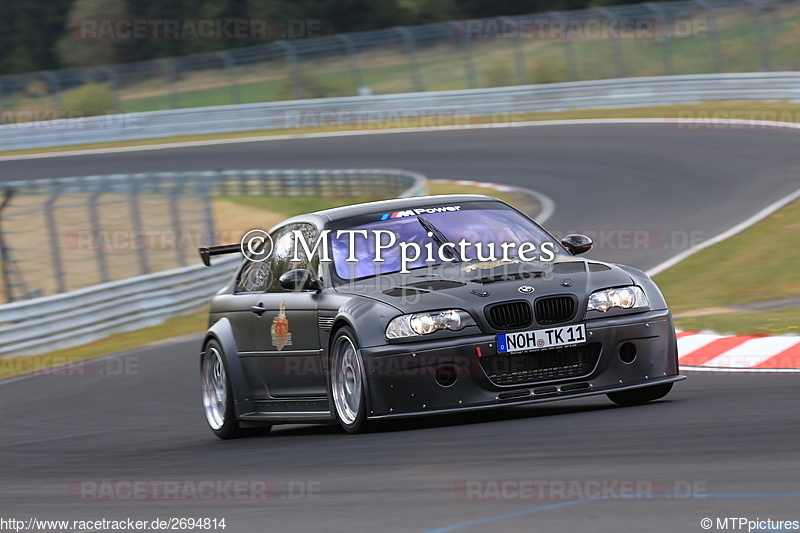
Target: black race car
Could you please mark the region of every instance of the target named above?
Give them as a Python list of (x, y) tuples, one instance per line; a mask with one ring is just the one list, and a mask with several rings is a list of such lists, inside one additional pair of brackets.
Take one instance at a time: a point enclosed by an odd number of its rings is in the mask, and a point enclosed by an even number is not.
[(203, 402), (208, 423), (219, 438), (232, 438), (249, 428), (276, 424), (338, 421), (347, 432), (362, 431), (374, 420), (520, 405), (601, 394), (622, 405), (638, 404), (664, 397), (679, 379), (676, 340), (671, 314), (657, 286), (642, 272), (630, 267), (575, 257), (591, 248), (592, 241), (583, 235), (569, 235), (560, 242), (522, 212), (494, 198), (476, 195), (449, 195), (371, 202), (293, 217), (268, 232), (250, 232), (240, 244), (205, 248), (200, 251), (206, 265), (216, 254), (240, 252), (245, 256), (233, 279), (214, 297), (200, 361)]

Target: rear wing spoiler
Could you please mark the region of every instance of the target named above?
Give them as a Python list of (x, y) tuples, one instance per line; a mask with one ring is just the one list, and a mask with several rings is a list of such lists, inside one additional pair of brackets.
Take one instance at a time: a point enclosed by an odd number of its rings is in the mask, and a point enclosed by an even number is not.
[(241, 253), (241, 244), (232, 244), (230, 245), (224, 245), (205, 247), (199, 248), (199, 253), (202, 261), (205, 266), (211, 266), (211, 256), (212, 256), (236, 253)]

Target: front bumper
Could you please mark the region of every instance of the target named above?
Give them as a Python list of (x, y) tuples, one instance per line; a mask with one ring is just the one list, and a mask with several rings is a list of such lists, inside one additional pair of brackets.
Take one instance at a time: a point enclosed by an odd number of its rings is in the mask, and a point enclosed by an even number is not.
[[(569, 377), (560, 377), (564, 372), (543, 373), (531, 381), (509, 384), (499, 384), (498, 379), (492, 380), (484, 369), (481, 358), (508, 357), (497, 353), (495, 334), (362, 349), (371, 419), (392, 418), (535, 403), (607, 393), (674, 382), (685, 378), (678, 374), (677, 346), (671, 314), (665, 310), (584, 321), (589, 342), (599, 344), (599, 354), (591, 366), (568, 372)], [(547, 350), (530, 353), (528, 357), (546, 354)], [(630, 361), (631, 345), (635, 348), (635, 357)], [(619, 352), (624, 345), (624, 359)]]

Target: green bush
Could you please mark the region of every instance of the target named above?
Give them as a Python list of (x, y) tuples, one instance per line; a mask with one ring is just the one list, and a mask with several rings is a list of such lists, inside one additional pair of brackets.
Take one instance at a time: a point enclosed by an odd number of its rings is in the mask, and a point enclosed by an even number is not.
[(114, 96), (111, 90), (109, 83), (103, 83), (89, 82), (77, 88), (65, 91), (62, 96), (62, 104), (65, 109), (73, 112), (79, 111), (88, 116), (109, 114), (115, 112), (115, 105)]

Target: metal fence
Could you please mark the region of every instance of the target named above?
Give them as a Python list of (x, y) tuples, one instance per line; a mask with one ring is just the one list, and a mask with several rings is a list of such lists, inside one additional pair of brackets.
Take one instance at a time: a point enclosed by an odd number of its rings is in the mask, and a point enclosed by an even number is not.
[[(158, 138), (197, 134), (207, 134), (261, 130), (280, 130), (299, 127), (308, 132), (317, 132), (394, 127), (437, 127), (453, 129), (471, 128), (477, 122), (503, 125), (527, 120), (526, 113), (567, 110), (653, 106), (719, 101), (800, 101), (800, 73), (796, 72), (767, 73), (713, 74), (632, 78), (423, 93), (335, 98), (173, 110), (37, 123), (22, 128), (15, 125), (0, 125), (0, 145), (8, 150), (75, 145), (88, 143)], [(679, 118), (674, 110), (666, 110), (664, 119)], [(697, 109), (696, 119), (703, 120), (702, 109)], [(783, 120), (793, 120), (793, 114), (783, 114)], [(681, 119), (691, 120), (693, 113), (689, 114)]]
[(388, 94), (628, 77), (725, 72), (786, 71), (800, 68), (800, 4), (795, 0), (683, 0), (488, 19), (465, 20), (268, 43), (219, 52), (89, 68), (39, 72), (0, 77), (0, 108), (3, 122), (10, 123), (66, 117), (364, 94)]
[(201, 264), (93, 286), (76, 291), (0, 305), (0, 356), (31, 355), (89, 343), (123, 331), (130, 331), (156, 325), (169, 318), (189, 313), (208, 303), (209, 299), (231, 276), (241, 257), (237, 255), (216, 261), (208, 268)]
[(349, 170), (247, 170), (211, 172), (124, 174), (10, 182), (0, 183), (0, 269), (5, 300), (10, 301), (40, 297), (198, 263), (197, 247), (238, 241), (244, 232), (255, 227), (266, 229), (286, 216), (279, 204), (287, 197), (309, 197), (341, 199), (375, 199), (420, 195), (426, 192), (425, 177), (414, 173), (381, 169), (353, 169)]

